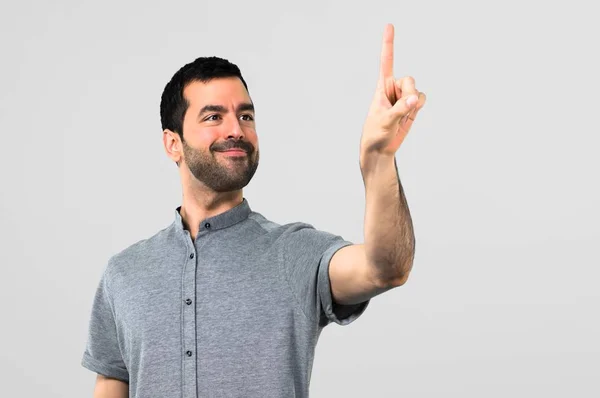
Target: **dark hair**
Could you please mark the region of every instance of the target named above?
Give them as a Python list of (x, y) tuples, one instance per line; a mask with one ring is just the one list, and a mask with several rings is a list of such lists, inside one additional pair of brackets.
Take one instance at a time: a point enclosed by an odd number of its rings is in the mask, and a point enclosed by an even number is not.
[(240, 69), (234, 64), (225, 59), (213, 56), (214, 57), (201, 57), (185, 65), (177, 71), (165, 87), (161, 97), (160, 110), (161, 123), (163, 130), (168, 129), (179, 134), (183, 141), (183, 122), (186, 111), (189, 105), (183, 94), (184, 88), (190, 83), (196, 81), (206, 83), (215, 78), (237, 77), (241, 80), (247, 91), (248, 89), (247, 85), (241, 74)]

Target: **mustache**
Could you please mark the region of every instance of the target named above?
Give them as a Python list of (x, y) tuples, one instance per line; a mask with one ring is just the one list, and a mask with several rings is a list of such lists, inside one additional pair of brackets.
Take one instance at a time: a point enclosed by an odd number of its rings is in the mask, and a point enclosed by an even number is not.
[(225, 151), (235, 149), (240, 149), (244, 151), (249, 154), (254, 153), (254, 147), (251, 143), (244, 141), (225, 141), (225, 142), (213, 145), (211, 148), (212, 151)]

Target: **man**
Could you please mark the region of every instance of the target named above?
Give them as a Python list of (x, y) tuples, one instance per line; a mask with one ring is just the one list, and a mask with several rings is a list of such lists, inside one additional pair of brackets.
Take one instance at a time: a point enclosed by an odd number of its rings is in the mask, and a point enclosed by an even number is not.
[(366, 191), (365, 242), (357, 245), (303, 223), (276, 224), (251, 209), (242, 192), (258, 168), (259, 154), (253, 103), (238, 67), (218, 57), (200, 58), (180, 69), (166, 86), (160, 103), (165, 152), (178, 166), (183, 192), (183, 204), (175, 210), (175, 222), (151, 237), (132, 245), (110, 258), (94, 298), (87, 345), (81, 364), (98, 374), (94, 397), (307, 397), (315, 348), (320, 332), (328, 323), (349, 324), (363, 313), (370, 298), (405, 283), (411, 270), (415, 246), (411, 218), (397, 173), (395, 154), (425, 102), (425, 95), (416, 90), (412, 77), (395, 80), (392, 75), (393, 47), (393, 26), (387, 25), (384, 35), (379, 83), (363, 130), (360, 149), (360, 165)]

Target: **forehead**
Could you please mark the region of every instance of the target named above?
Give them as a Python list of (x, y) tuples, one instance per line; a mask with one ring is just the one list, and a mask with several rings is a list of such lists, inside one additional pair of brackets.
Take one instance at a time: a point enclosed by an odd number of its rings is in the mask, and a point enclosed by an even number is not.
[(205, 83), (198, 81), (194, 81), (188, 84), (184, 89), (183, 94), (189, 104), (189, 108), (200, 108), (206, 105), (221, 105), (226, 107), (235, 106), (240, 103), (246, 102), (251, 102), (249, 95), (241, 80), (236, 77), (226, 78), (216, 78)]

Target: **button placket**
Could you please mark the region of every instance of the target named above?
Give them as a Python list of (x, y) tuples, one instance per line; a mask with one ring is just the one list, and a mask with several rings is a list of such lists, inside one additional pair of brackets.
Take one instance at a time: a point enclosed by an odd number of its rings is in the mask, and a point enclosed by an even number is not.
[(197, 379), (196, 374), (196, 361), (191, 359), (196, 349), (196, 319), (195, 306), (191, 305), (195, 299), (197, 259), (195, 244), (190, 240), (188, 247), (188, 255), (183, 267), (182, 302), (182, 326), (183, 334), (182, 347), (183, 369), (182, 385), (183, 397), (195, 397)]

